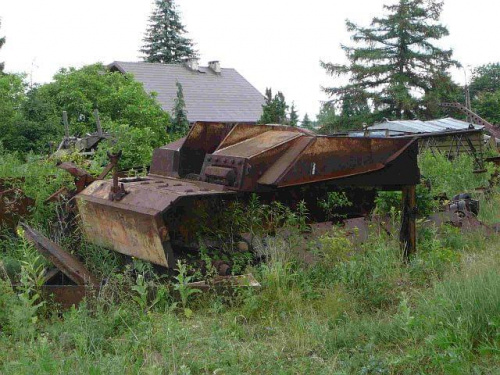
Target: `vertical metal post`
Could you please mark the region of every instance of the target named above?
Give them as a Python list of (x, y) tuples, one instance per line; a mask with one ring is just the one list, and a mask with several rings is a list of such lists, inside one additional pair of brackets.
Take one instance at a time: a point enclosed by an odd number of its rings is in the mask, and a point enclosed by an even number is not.
[(110, 190), (109, 197), (110, 201), (120, 201), (124, 196), (128, 194), (124, 187), (123, 183), (119, 184), (118, 169), (118, 162), (122, 154), (121, 149), (118, 153), (110, 154), (112, 153), (107, 153), (110, 163), (113, 167), (113, 174), (112, 176), (113, 184)]
[[(466, 83), (465, 88), (465, 98), (466, 108), (470, 111), (472, 111), (471, 106), (470, 90), (468, 85)], [(467, 113), (467, 121), (470, 125), (472, 122), (472, 117), (470, 113)]]
[(411, 255), (416, 254), (416, 215), (417, 211), (416, 202), (416, 185), (411, 185), (407, 186), (404, 186), (402, 190), (402, 215), (401, 220), (400, 243), (404, 261), (408, 261)]

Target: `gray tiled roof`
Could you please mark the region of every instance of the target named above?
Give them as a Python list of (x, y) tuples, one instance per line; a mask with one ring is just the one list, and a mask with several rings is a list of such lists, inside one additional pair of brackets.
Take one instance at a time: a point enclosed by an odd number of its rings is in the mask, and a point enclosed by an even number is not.
[(165, 111), (171, 112), (174, 105), (177, 90), (176, 81), (181, 82), (185, 99), (188, 119), (191, 122), (200, 121), (223, 122), (257, 122), (261, 116), (264, 99), (262, 94), (234, 69), (222, 68), (221, 73), (217, 74), (207, 67), (200, 67), (197, 72), (188, 68), (183, 64), (167, 64), (136, 62), (114, 62), (107, 67), (111, 69), (117, 69), (124, 73), (131, 73), (137, 81), (142, 82), (147, 92), (157, 92), (157, 99)]

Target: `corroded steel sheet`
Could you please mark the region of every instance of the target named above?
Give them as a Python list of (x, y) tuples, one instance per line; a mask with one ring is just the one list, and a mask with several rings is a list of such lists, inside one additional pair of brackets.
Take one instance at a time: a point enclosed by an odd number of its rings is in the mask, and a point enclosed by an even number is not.
[(15, 229), (20, 219), (28, 215), (36, 202), (31, 198), (26, 196), (22, 190), (17, 188), (7, 188), (4, 184), (2, 180), (0, 180), (0, 228), (5, 227), (12, 229)]
[(108, 195), (112, 185), (112, 181), (96, 181), (76, 197), (85, 235), (88, 240), (100, 246), (107, 247), (124, 254), (146, 260), (167, 267), (172, 266), (174, 261), (169, 242), (168, 224), (163, 221), (164, 214), (183, 199), (232, 193), (223, 191), (221, 186), (216, 185), (212, 186), (199, 182), (170, 178), (148, 177), (141, 181), (125, 182), (124, 186), (128, 193), (121, 201), (109, 201)]
[(59, 269), (69, 278), (78, 285), (83, 285), (87, 284), (94, 285), (99, 285), (98, 281), (85, 267), (78, 259), (63, 249), (57, 244), (45, 237), (37, 231), (25, 224), (21, 224), (22, 229), (23, 228), (26, 239), (32, 243), (39, 252)]
[[(128, 255), (137, 257), (168, 267), (173, 265), (173, 254), (170, 238), (177, 243), (176, 234), (178, 228), (184, 238), (194, 237), (184, 233), (194, 227), (188, 223), (195, 218), (196, 204), (204, 198), (214, 200), (218, 196), (258, 193), (272, 200), (279, 199), (288, 204), (306, 199), (314, 205), (317, 193), (324, 193), (342, 186), (361, 188), (376, 186), (391, 190), (418, 183), (419, 173), (416, 159), (417, 145), (412, 138), (386, 139), (366, 137), (340, 137), (318, 136), (299, 128), (275, 125), (264, 125), (195, 123), (186, 138), (155, 150), (150, 175), (142, 179), (132, 181), (121, 179), (120, 184), (124, 193), (120, 200), (109, 200), (112, 185), (111, 181), (96, 181), (76, 196), (85, 234), (90, 241)], [(177, 229), (172, 229), (173, 221), (177, 221)]]
[(276, 132), (278, 131), (268, 131), (225, 148), (217, 150), (213, 155), (216, 156), (234, 156), (250, 158), (268, 150), (279, 146), (301, 136), (301, 134), (296, 132), (284, 131)]

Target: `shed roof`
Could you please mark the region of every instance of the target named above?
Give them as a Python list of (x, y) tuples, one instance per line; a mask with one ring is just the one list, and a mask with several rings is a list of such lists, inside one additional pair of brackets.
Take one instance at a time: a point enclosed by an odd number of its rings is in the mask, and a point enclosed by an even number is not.
[(207, 67), (201, 67), (196, 71), (190, 69), (183, 64), (168, 64), (137, 62), (122, 62), (116, 61), (107, 66), (113, 70), (117, 70), (123, 73), (131, 73), (137, 81), (141, 82), (147, 92), (156, 92), (158, 101), (166, 112), (172, 112), (177, 91), (176, 82), (180, 82), (182, 86), (186, 105), (187, 117), (190, 122), (200, 121), (219, 122), (257, 122), (262, 115), (263, 95), (233, 68), (222, 68), (220, 74)]
[[(388, 130), (396, 132), (417, 133), (427, 133), (451, 131), (462, 130), (468, 130), (470, 124), (467, 122), (451, 118), (444, 118), (442, 119), (426, 121), (414, 120), (407, 120), (387, 121), (368, 127), (371, 130)], [(482, 129), (484, 126), (472, 125), (477, 129)]]

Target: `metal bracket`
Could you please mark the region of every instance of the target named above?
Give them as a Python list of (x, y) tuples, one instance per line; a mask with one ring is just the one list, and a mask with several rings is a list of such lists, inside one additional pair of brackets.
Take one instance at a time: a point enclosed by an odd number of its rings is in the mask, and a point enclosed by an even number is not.
[(126, 191), (123, 183), (119, 184), (118, 173), (118, 162), (122, 154), (121, 150), (117, 153), (112, 154), (107, 151), (107, 155), (110, 160), (110, 164), (113, 165), (113, 184), (108, 198), (112, 201), (119, 201), (123, 199), (129, 192)]

